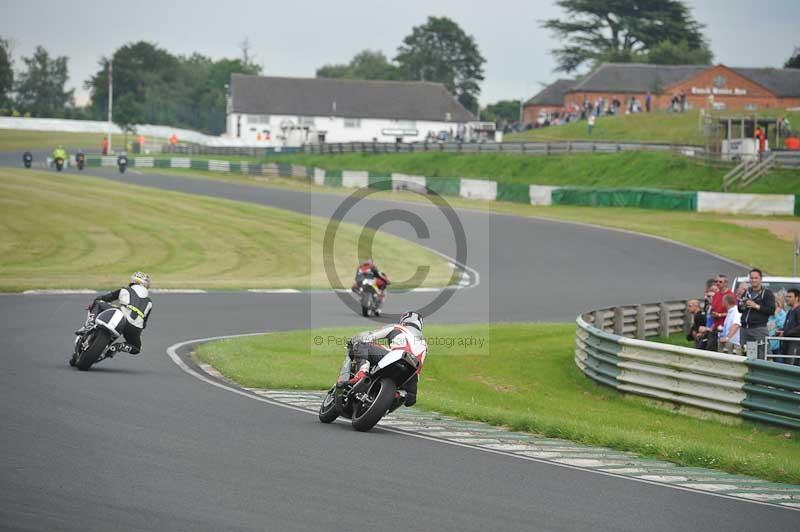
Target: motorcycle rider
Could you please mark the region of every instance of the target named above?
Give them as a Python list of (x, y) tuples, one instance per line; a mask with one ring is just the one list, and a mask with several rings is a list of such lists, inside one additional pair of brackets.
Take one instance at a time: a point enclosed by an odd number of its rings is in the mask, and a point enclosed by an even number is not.
[[(355, 376), (349, 380), (349, 360), (345, 360), (338, 382), (338, 386), (355, 385), (367, 376), (370, 366), (379, 363), (382, 358), (392, 351), (397, 350), (403, 350), (417, 358), (421, 366), (427, 354), (427, 344), (422, 333), (423, 325), (423, 318), (419, 313), (412, 311), (403, 313), (397, 325), (391, 325), (377, 330), (363, 332), (352, 337), (349, 343), (349, 356), (361, 364)], [(405, 387), (406, 391), (405, 406), (411, 406), (417, 402), (418, 372), (408, 383)], [(388, 348), (376, 343), (379, 339), (386, 339), (390, 342)]]
[(52, 151), (52, 155), (53, 161), (60, 158), (66, 163), (68, 160), (68, 152), (64, 149), (62, 145), (60, 145)]
[(113, 344), (109, 350), (111, 354), (118, 352), (125, 352), (136, 355), (141, 351), (141, 332), (147, 325), (153, 305), (149, 295), (149, 289), (151, 282), (150, 276), (145, 273), (137, 271), (131, 275), (129, 285), (100, 296), (95, 299), (89, 309), (85, 325), (80, 329), (76, 331), (76, 335), (81, 335), (92, 326), (97, 315), (104, 310), (112, 307), (111, 302), (117, 301), (126, 319), (125, 326), (117, 329), (122, 332), (125, 342)]
[(371, 258), (367, 258), (357, 268), (355, 276), (355, 281), (352, 287), (353, 291), (357, 292), (361, 284), (364, 279), (375, 279), (378, 290), (378, 296), (382, 305), (385, 298), (385, 289), (391, 283), (387, 275), (378, 269), (374, 262)]

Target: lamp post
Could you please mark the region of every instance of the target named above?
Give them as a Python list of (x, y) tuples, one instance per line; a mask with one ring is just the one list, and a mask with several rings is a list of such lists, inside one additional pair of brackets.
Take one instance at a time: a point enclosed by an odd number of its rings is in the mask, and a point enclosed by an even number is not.
[(109, 59), (108, 66), (108, 92), (109, 96), (108, 103), (108, 153), (112, 154), (112, 140), (113, 124), (112, 120), (113, 98), (113, 59)]

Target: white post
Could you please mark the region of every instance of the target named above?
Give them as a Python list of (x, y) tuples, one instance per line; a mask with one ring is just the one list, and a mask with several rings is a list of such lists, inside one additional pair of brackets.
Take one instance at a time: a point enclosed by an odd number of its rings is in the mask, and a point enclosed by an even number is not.
[(113, 82), (112, 78), (113, 74), (113, 60), (109, 58), (108, 69), (108, 91), (109, 95), (108, 106), (108, 154), (111, 155), (112, 151), (112, 138), (113, 124), (112, 120), (113, 98)]

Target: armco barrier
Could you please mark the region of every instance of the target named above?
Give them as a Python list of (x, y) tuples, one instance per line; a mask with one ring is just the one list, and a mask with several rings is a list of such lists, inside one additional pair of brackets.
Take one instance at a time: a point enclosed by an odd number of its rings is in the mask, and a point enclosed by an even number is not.
[(660, 336), (684, 330), (683, 303), (678, 301), (649, 305), (641, 305), (598, 310), (579, 316), (576, 321), (575, 363), (586, 376), (597, 382), (624, 392), (663, 400), (776, 425), (800, 429), (800, 367), (642, 340), (624, 336), (637, 335), (641, 337)]

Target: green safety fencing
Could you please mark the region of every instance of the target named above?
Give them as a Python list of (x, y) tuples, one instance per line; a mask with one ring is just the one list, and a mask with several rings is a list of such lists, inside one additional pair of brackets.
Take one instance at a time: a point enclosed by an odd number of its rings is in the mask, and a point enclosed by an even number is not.
[(392, 190), (392, 179), (391, 175), (380, 173), (369, 172), (368, 179), (368, 184), (369, 188), (380, 190)]
[(551, 196), (553, 205), (568, 205), (614, 207), (631, 207), (647, 209), (695, 211), (697, 207), (697, 193), (689, 192), (650, 189), (609, 189), (574, 187), (553, 189)]
[(498, 182), (497, 187), (497, 201), (506, 201), (518, 203), (530, 204), (531, 200), (530, 195), (530, 185)]
[(460, 192), (460, 178), (446, 177), (426, 177), (426, 185), (429, 190), (443, 196), (459, 196)]

